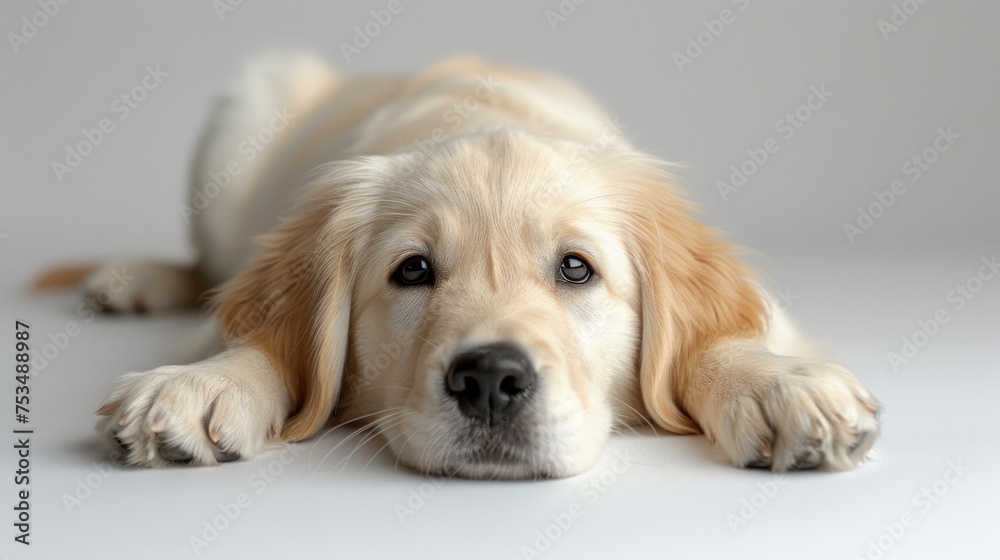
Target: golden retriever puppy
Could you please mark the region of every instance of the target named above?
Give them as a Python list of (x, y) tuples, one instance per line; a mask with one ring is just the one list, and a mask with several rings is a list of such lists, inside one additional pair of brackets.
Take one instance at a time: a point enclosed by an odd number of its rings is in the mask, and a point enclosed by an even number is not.
[(861, 462), (879, 433), (877, 402), (852, 374), (838, 364), (792, 355), (801, 344), (784, 318), (777, 315), (731, 247), (696, 219), (662, 163), (638, 151), (622, 136), (618, 124), (582, 93), (561, 78), (469, 57), (447, 60), (415, 76), (343, 76), (308, 55), (270, 55), (253, 61), (215, 111), (202, 139), (193, 176), (191, 202), (178, 209), (192, 223), (199, 259), (192, 268), (145, 262), (107, 263), (84, 280), (93, 292), (124, 268), (132, 280), (99, 303), (118, 312), (194, 306), (208, 287), (225, 347), (203, 361), (121, 376), (100, 408), (100, 428), (130, 464), (153, 467), (179, 462), (202, 465), (258, 455), (270, 442), (306, 440), (331, 419), (373, 421), (399, 460), (423, 472), (479, 478), (566, 477), (593, 466), (615, 424), (651, 422), (672, 433), (703, 433), (738, 467), (849, 469)]

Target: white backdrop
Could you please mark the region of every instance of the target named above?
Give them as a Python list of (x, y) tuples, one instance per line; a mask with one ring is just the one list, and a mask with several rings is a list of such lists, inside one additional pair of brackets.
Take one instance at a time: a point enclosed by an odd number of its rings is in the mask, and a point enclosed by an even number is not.
[[(188, 539), (244, 491), (255, 500), (200, 556), (376, 557), (381, 555), (518, 557), (576, 500), (585, 512), (544, 551), (544, 557), (635, 556), (811, 558), (986, 558), (999, 542), (992, 525), (1000, 491), (990, 472), (1000, 456), (995, 433), (1000, 289), (983, 268), (1000, 245), (998, 177), (1000, 66), (1000, 3), (982, 1), (882, 0), (861, 3), (740, 0), (657, 2), (591, 0), (276, 2), (225, 0), (179, 3), (37, 1), (7, 2), (0, 9), (2, 87), (0, 91), (0, 256), (5, 352), (12, 353), (14, 318), (31, 321), (39, 345), (60, 339), (70, 321), (80, 328), (33, 379), (36, 475), (31, 548), (6, 540), (0, 551), (14, 558), (97, 557), (180, 558), (195, 554)], [(617, 438), (614, 446), (639, 449), (644, 458), (591, 503), (584, 488), (616, 465), (612, 453), (594, 473), (566, 481), (500, 484), (452, 481), (428, 491), (424, 480), (381, 459), (359, 451), (342, 474), (296, 458), (261, 495), (249, 477), (281, 457), (211, 469), (152, 472), (106, 471), (90, 425), (104, 384), (121, 372), (161, 365), (198, 317), (88, 320), (74, 312), (74, 295), (35, 297), (24, 292), (27, 281), (47, 263), (123, 255), (190, 256), (180, 205), (195, 138), (214, 95), (249, 54), (273, 46), (318, 50), (345, 72), (412, 72), (445, 56), (467, 52), (566, 74), (593, 93), (622, 124), (634, 143), (670, 161), (685, 163), (681, 178), (709, 221), (749, 248), (798, 321), (852, 368), (887, 405), (881, 459), (847, 475), (800, 473), (778, 482), (770, 474), (728, 469), (702, 438)], [(401, 522), (397, 510), (418, 490), (432, 495)], [(935, 498), (926, 511), (916, 496), (928, 487)], [(324, 451), (336, 443), (323, 440), (300, 449)], [(0, 456), (9, 471), (16, 460), (10, 448)], [(970, 467), (957, 480), (954, 462)], [(86, 155), (67, 156), (82, 144)]]

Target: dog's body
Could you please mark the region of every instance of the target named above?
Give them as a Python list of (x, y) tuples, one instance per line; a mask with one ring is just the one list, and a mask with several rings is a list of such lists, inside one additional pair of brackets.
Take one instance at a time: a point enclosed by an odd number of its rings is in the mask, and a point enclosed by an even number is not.
[[(189, 207), (200, 259), (193, 269), (132, 262), (134, 281), (104, 304), (119, 311), (192, 307), (204, 289), (216, 285), (216, 316), (228, 348), (205, 361), (123, 376), (101, 409), (101, 430), (125, 449), (125, 462), (152, 467), (180, 460), (202, 465), (259, 454), (269, 440), (301, 441), (318, 431), (336, 406), (337, 419), (375, 422), (397, 457), (422, 471), (476, 477), (568, 476), (593, 465), (615, 423), (653, 422), (674, 433), (704, 432), (736, 466), (848, 469), (860, 462), (878, 434), (877, 401), (845, 370), (836, 364), (787, 355), (797, 343), (783, 317), (768, 318), (768, 304), (729, 247), (696, 220), (655, 161), (630, 147), (613, 119), (572, 86), (552, 76), (467, 58), (448, 60), (415, 77), (342, 77), (310, 57), (263, 58), (250, 65), (238, 87), (216, 110), (200, 147)], [(88, 278), (95, 291), (121, 263), (111, 263)], [(305, 191), (293, 189), (309, 176)]]

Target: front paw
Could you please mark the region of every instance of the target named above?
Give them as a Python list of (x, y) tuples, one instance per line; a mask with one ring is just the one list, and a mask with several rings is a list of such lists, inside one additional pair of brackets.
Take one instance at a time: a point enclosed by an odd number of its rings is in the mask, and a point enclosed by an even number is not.
[(774, 355), (764, 371), (750, 373), (742, 390), (728, 391), (716, 401), (712, 424), (705, 433), (717, 443), (735, 465), (743, 467), (769, 467), (775, 471), (816, 468), (835, 470), (849, 470), (862, 462), (881, 431), (878, 419), (880, 406), (873, 396), (845, 368), (834, 363)]
[(214, 465), (223, 462), (254, 457), (262, 451), (267, 441), (280, 433), (283, 417), (280, 408), (221, 370), (217, 363), (211, 360), (186, 366), (165, 366), (147, 372), (127, 374), (116, 380), (114, 388), (97, 413), (107, 416), (99, 422), (99, 430), (114, 447), (120, 450), (123, 463), (151, 468), (173, 464)]

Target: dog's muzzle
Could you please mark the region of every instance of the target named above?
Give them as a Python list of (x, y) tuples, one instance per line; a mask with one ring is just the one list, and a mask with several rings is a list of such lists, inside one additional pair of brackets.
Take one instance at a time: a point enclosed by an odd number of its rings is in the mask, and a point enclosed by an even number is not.
[(537, 375), (528, 358), (521, 350), (508, 343), (495, 343), (477, 347), (457, 355), (453, 360), (446, 375), (446, 387), (450, 396), (455, 399), (461, 412), (466, 416), (489, 427), (493, 427), (519, 414), (533, 394), (537, 379)]

